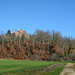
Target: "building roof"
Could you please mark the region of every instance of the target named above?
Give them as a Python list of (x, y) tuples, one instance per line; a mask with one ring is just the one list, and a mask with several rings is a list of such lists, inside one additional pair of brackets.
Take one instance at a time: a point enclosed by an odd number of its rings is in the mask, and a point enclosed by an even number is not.
[(23, 31), (22, 29), (19, 31), (17, 32), (21, 33), (25, 33), (27, 31)]

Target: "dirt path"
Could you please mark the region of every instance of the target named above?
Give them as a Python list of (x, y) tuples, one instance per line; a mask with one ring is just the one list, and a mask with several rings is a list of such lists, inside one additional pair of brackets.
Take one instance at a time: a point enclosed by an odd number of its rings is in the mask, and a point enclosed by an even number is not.
[(75, 75), (75, 72), (73, 68), (73, 64), (69, 63), (64, 67), (64, 68), (60, 75)]

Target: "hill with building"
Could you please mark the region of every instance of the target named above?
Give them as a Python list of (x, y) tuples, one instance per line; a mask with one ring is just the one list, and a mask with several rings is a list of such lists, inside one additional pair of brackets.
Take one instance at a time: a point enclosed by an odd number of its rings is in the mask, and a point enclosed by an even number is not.
[(17, 31), (17, 28), (15, 31), (14, 30), (12, 34), (10, 30), (9, 29), (5, 35), (1, 34), (0, 37), (0, 58), (8, 58), (17, 59), (28, 60), (26, 59), (33, 60), (41, 60), (54, 61), (58, 61), (67, 60), (67, 61), (71, 60), (71, 61), (75, 60), (74, 55), (75, 57), (75, 39), (72, 39), (68, 37), (67, 39), (67, 37), (65, 38), (61, 36), (59, 32), (53, 32), (40, 30), (36, 30), (35, 33), (30, 36), (29, 37), (29, 33), (25, 33), (27, 32), (21, 29), (20, 31)]

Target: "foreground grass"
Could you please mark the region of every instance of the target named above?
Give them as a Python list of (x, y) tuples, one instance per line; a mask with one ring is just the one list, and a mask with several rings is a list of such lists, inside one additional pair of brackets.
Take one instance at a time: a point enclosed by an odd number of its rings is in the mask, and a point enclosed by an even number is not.
[[(41, 67), (41, 68), (39, 68), (39, 69), (35, 70), (34, 69), (28, 70), (24, 72), (24, 71), (22, 71), (18, 73), (12, 74), (11, 75), (59, 75), (62, 70), (67, 63), (67, 62), (55, 62), (56, 63), (47, 67)], [(51, 62), (50, 62), (51, 63)], [(10, 74), (9, 75), (10, 75)]]
[(67, 63), (61, 63), (61, 65), (53, 68), (50, 72), (46, 73), (41, 74), (43, 75), (60, 75), (60, 74), (64, 67)]
[(29, 61), (15, 60), (0, 60), (0, 73), (3, 75), (59, 75), (62, 70), (64, 66), (67, 62), (54, 62), (40, 61)]
[(49, 66), (50, 65), (55, 64), (55, 62), (51, 62), (41, 61), (29, 61), (15, 60), (0, 60), (0, 73), (3, 73), (1, 74), (6, 73), (18, 73), (19, 72), (28, 70), (33, 69), (37, 69), (43, 67)]

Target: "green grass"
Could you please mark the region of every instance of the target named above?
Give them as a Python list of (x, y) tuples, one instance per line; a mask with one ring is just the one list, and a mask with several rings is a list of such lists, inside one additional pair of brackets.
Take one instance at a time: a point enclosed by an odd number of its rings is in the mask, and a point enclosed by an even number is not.
[(62, 63), (60, 66), (56, 67), (51, 71), (47, 73), (43, 73), (42, 75), (60, 75), (61, 72), (66, 64), (67, 63)]
[(17, 72), (24, 71), (32, 69), (37, 69), (41, 67), (49, 66), (50, 65), (55, 64), (55, 62), (51, 62), (41, 61), (29, 61), (15, 60), (0, 60), (0, 73), (13, 73)]
[[(47, 62), (47, 61), (0, 60), (0, 72), (1, 74), (8, 75), (8, 73), (11, 73), (11, 75), (14, 75), (15, 74), (15, 75), (35, 75), (35, 72), (36, 72), (36, 75), (59, 75), (62, 70), (64, 66), (67, 62)], [(56, 67), (54, 66), (54, 68), (50, 69), (47, 68), (48, 66), (54, 65), (54, 64), (60, 64)], [(44, 73), (41, 73), (42, 71), (40, 71), (41, 69), (46, 69), (44, 70)], [(47, 70), (46, 72), (45, 70)], [(39, 74), (38, 74), (39, 71)], [(40, 73), (41, 73), (41, 74)]]

